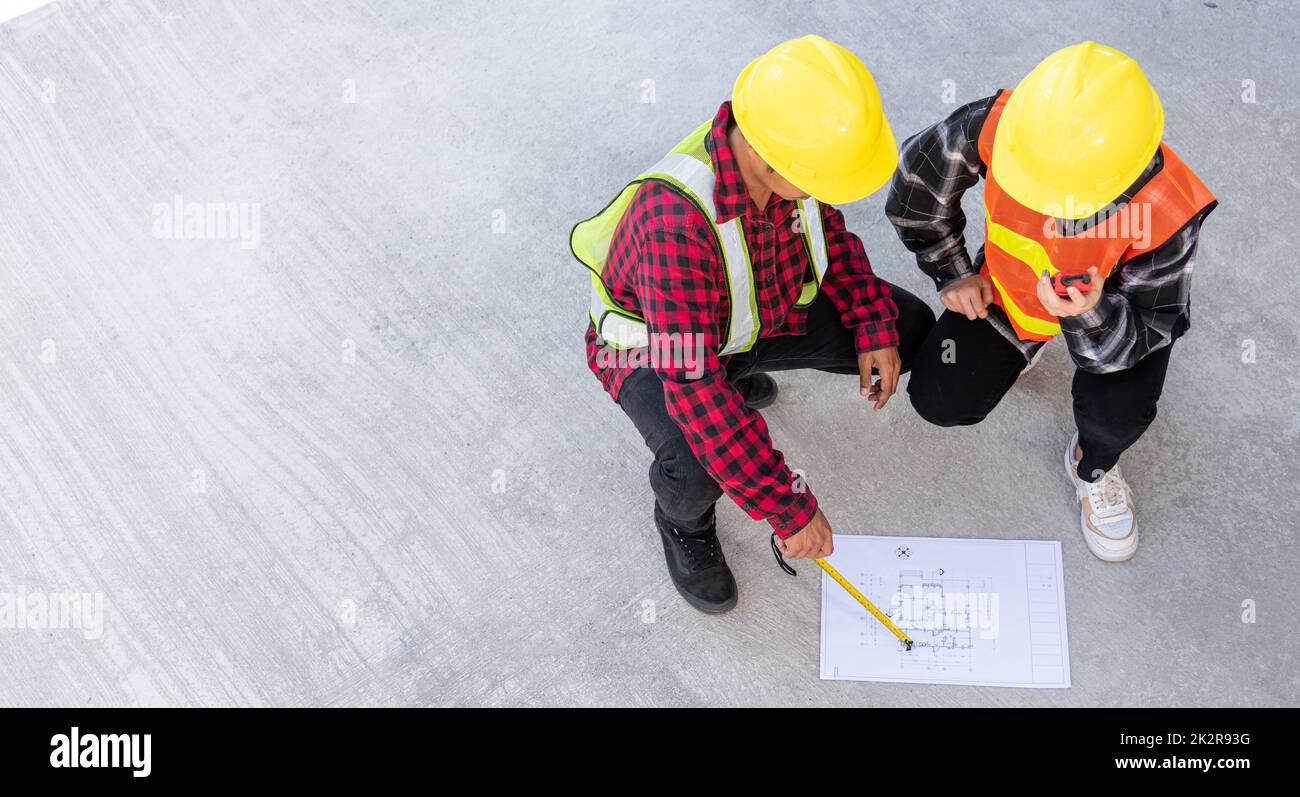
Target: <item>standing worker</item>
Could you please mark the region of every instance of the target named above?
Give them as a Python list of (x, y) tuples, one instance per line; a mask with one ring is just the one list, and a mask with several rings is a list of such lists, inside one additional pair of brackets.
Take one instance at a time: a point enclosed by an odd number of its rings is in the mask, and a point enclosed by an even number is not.
[(920, 299), (875, 277), (859, 238), (846, 230), (842, 214), (831, 206), (863, 198), (885, 184), (897, 164), (897, 151), (872, 75), (851, 52), (821, 37), (810, 35), (783, 43), (747, 65), (735, 83), (732, 98), (653, 167), (628, 184), (600, 214), (576, 225), (570, 238), (574, 255), (592, 271), (591, 323), (586, 336), (589, 366), (641, 433), (654, 458), (648, 475), (655, 498), (654, 516), (674, 585), (689, 603), (704, 612), (723, 612), (736, 605), (737, 587), (717, 539), (714, 503), (725, 492), (753, 518), (768, 520), (788, 558), (824, 557), (832, 552), (831, 528), (815, 497), (773, 446), (760, 410), (775, 398), (776, 382), (764, 372), (807, 368), (860, 376), (860, 390), (879, 410), (886, 404), (935, 318)]
[[(1162, 140), (1164, 116), (1160, 100), (1136, 62), (1120, 51), (1088, 41), (1051, 54), (1014, 88), (968, 105), (906, 141), (885, 210), (904, 243), (938, 287), (945, 310), (919, 352), (907, 391), (919, 415), (940, 426), (977, 424), (990, 413), (1046, 342), (1062, 331), (1076, 369), (1073, 382), (1075, 433), (1064, 450), (1064, 466), (1078, 497), (1082, 533), (1092, 553), (1109, 562), (1132, 558), (1139, 542), (1133, 495), (1118, 466), (1119, 456), (1139, 439), (1155, 417), (1172, 345), (1189, 327), (1190, 282), (1201, 223), (1217, 204), (1213, 194)], [(961, 197), (984, 176), (986, 243), (973, 264), (966, 250)]]

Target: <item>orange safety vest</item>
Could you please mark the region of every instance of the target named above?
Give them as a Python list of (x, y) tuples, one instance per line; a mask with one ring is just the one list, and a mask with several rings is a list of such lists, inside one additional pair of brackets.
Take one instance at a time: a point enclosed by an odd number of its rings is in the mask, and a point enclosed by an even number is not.
[(1102, 280), (1124, 262), (1159, 247), (1216, 201), (1210, 191), (1166, 144), (1159, 145), (1164, 164), (1131, 199), (1104, 218), (1080, 219), (1074, 231), (1060, 225), (1057, 219), (1024, 207), (1003, 191), (994, 177), (996, 165), (992, 163), (993, 145), (1000, 117), (1012, 91), (1002, 90), (993, 104), (979, 137), (978, 150), (986, 169), (985, 199), (986, 235), (984, 263), (980, 271), (995, 287), (994, 303), (1003, 309), (1020, 339), (1046, 341), (1060, 332), (1059, 320), (1045, 309), (1037, 297), (1037, 283), (1043, 272), (1083, 273), (1097, 265)]

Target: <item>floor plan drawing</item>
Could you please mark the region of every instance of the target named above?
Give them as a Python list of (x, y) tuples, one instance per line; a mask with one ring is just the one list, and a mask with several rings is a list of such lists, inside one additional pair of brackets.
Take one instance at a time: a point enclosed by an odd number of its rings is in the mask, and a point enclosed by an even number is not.
[(859, 680), (1055, 688), (1069, 687), (1069, 663), (1059, 542), (851, 536), (835, 537), (835, 554), (828, 560), (915, 642), (910, 652), (880, 623), (828, 576), (823, 576), (821, 678), (829, 680)]
[[(899, 668), (904, 671), (917, 671), (974, 672), (975, 627), (979, 619), (974, 613), (978, 607), (969, 601), (954, 600), (955, 596), (992, 592), (987, 579), (947, 578), (942, 571), (928, 574), (919, 570), (900, 570), (896, 592), (901, 596), (912, 596), (924, 606), (946, 607), (932, 624), (912, 624), (908, 631), (915, 644), (910, 656), (906, 650), (899, 651)], [(907, 621), (898, 608), (892, 607), (886, 612), (896, 624)], [(884, 630), (879, 622), (874, 624)], [(995, 646), (996, 639), (989, 642)]]

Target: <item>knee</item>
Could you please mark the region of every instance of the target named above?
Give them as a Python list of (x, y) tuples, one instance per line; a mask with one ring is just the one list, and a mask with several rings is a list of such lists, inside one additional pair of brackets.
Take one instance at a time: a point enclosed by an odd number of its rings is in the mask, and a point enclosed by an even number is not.
[(688, 505), (706, 505), (714, 503), (721, 496), (721, 490), (710, 474), (700, 464), (686, 443), (683, 439), (679, 445), (672, 446), (661, 452), (652, 465), (652, 479), (656, 474), (663, 485), (669, 487), (674, 496), (681, 502)]
[(923, 372), (919, 374), (914, 370), (908, 382), (908, 397), (914, 409), (921, 418), (934, 425), (942, 427), (966, 426), (978, 424), (986, 418), (989, 412), (977, 407), (973, 407), (967, 402), (954, 400), (953, 396), (938, 385), (931, 383)]
[(913, 408), (921, 418), (934, 425), (942, 427), (952, 427), (962, 425), (970, 425), (983, 420), (983, 416), (972, 419), (960, 417), (952, 403), (939, 400), (933, 392), (914, 391), (909, 384), (908, 396)]

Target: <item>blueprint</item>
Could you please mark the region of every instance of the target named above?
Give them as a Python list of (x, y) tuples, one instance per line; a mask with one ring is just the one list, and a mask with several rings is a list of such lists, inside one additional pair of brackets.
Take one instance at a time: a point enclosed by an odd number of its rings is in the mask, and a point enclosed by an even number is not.
[(1069, 688), (1070, 676), (1060, 542), (835, 535), (833, 555), (826, 560), (915, 641), (911, 651), (827, 574), (822, 572), (821, 679), (1044, 688)]

